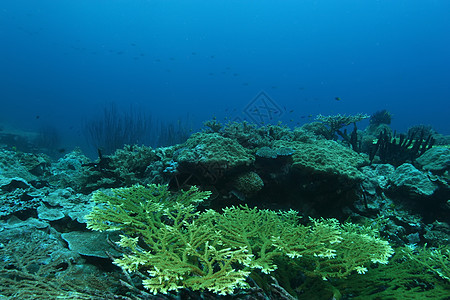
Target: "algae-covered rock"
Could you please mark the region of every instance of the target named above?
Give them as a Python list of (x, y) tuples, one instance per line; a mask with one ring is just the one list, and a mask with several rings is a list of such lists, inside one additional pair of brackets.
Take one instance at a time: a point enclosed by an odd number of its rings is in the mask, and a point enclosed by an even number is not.
[(237, 171), (236, 168), (248, 168), (254, 161), (254, 156), (249, 153), (246, 149), (234, 140), (224, 137), (217, 133), (198, 133), (191, 136), (183, 145), (177, 154), (177, 160), (181, 168), (191, 171), (197, 171), (205, 178), (210, 177), (211, 181), (216, 180), (227, 172)]
[(61, 188), (70, 187), (78, 191), (83, 189), (86, 182), (85, 178), (87, 177), (87, 168), (82, 166), (91, 162), (89, 158), (84, 155), (79, 148), (67, 154), (52, 165), (51, 170), (51, 175), (49, 178), (49, 182), (53, 185)]
[(433, 147), (425, 152), (425, 153), (416, 159), (416, 161), (422, 168), (424, 170), (430, 171), (437, 174), (442, 174), (446, 171), (450, 170), (450, 149), (445, 147)]
[(120, 253), (111, 246), (106, 240), (112, 236), (116, 237), (116, 241), (119, 234), (115, 233), (97, 232), (93, 232), (71, 231), (73, 232), (63, 233), (61, 236), (68, 244), (70, 250), (75, 251), (81, 255), (103, 258), (109, 258), (107, 252), (115, 256), (120, 255)]
[(407, 191), (409, 195), (424, 196), (431, 196), (435, 192), (438, 187), (429, 179), (427, 175), (417, 169), (412, 165), (408, 163), (405, 163), (396, 168), (390, 178), (391, 183), (397, 188)]
[(94, 204), (90, 200), (89, 196), (80, 193), (76, 193), (72, 188), (67, 188), (65, 189), (59, 189), (49, 193), (42, 198), (43, 203), (37, 210), (39, 218), (42, 219), (51, 221), (61, 219), (67, 216), (74, 221), (81, 223), (85, 223), (86, 221), (84, 217), (92, 208)]
[(292, 156), (293, 162), (292, 166), (297, 169), (309, 174), (328, 175), (335, 177), (341, 177), (348, 180), (355, 181), (359, 181), (363, 179), (363, 174), (357, 169), (369, 163), (366, 157), (334, 141), (326, 140), (317, 140), (313, 143), (309, 143), (281, 141), (277, 141), (273, 144), (279, 147), (285, 146), (294, 150), (294, 152)]
[(378, 213), (383, 211), (385, 207), (390, 205), (390, 200), (383, 196), (383, 190), (387, 189), (390, 183), (389, 178), (391, 174), (396, 170), (394, 166), (387, 164), (380, 164), (376, 165), (365, 166), (361, 168), (361, 172), (363, 173), (365, 178), (360, 186), (364, 195), (352, 204), (358, 211), (363, 212), (369, 211)]
[[(0, 174), (4, 177), (13, 177), (22, 178), (28, 182), (36, 181), (38, 179), (37, 175), (33, 174), (31, 171), (36, 167), (35, 174), (40, 167), (38, 163), (39, 159), (35, 157), (32, 153), (28, 155), (36, 158), (36, 160), (32, 159), (23, 153), (20, 154), (14, 151), (4, 149), (0, 149)], [(37, 164), (32, 164), (31, 161), (33, 161)]]
[[(20, 219), (15, 216), (12, 216), (7, 218), (5, 222), (0, 222), (1, 231), (4, 229), (8, 230), (19, 229), (17, 230), (27, 231), (31, 231), (31, 229), (43, 229), (49, 227), (49, 225), (47, 222), (34, 218), (31, 217), (25, 220)], [(2, 233), (2, 237), (0, 240), (4, 240), (4, 236)]]
[(76, 191), (81, 193), (88, 194), (94, 190), (107, 187), (116, 187), (126, 185), (131, 185), (141, 181), (139, 180), (145, 176), (145, 171), (155, 155), (150, 147), (126, 146), (122, 149), (118, 149), (112, 156), (102, 156), (94, 162), (82, 154), (81, 150), (75, 150), (67, 154), (52, 166), (50, 180), (52, 184), (60, 188), (71, 187)]
[(290, 140), (294, 138), (294, 134), (288, 127), (281, 124), (273, 125), (268, 124), (263, 126), (259, 126), (256, 124), (244, 121), (242, 122), (231, 122), (227, 124), (221, 129), (220, 134), (225, 137), (229, 138), (236, 141), (247, 149), (252, 149), (270, 145), (275, 140)]
[(10, 192), (15, 190), (19, 188), (24, 189), (30, 188), (31, 186), (27, 181), (22, 178), (16, 177), (12, 178), (4, 177), (0, 175), (0, 189), (1, 191)]
[(37, 212), (39, 219), (49, 221), (54, 221), (59, 220), (65, 217), (65, 215), (61, 208), (50, 208), (45, 205), (42, 205), (37, 208)]
[(178, 161), (182, 163), (191, 163), (208, 165), (211, 164), (217, 164), (222, 165), (227, 168), (233, 168), (239, 166), (247, 166), (254, 162), (254, 157), (247, 152), (245, 148), (232, 139), (224, 137), (216, 133), (207, 134), (203, 133), (197, 133), (189, 138), (184, 145), (184, 149), (181, 150), (178, 157)]
[(117, 149), (114, 154), (110, 156), (110, 169), (123, 181), (124, 185), (130, 185), (138, 183), (149, 174), (149, 166), (152, 166), (155, 161), (162, 159), (163, 158), (158, 157), (158, 151), (150, 147), (131, 145), (127, 145), (122, 149)]
[(39, 199), (41, 195), (38, 190), (34, 189), (27, 181), (21, 178), (17, 177), (12, 178), (4, 177), (0, 175), (0, 216), (6, 216), (14, 213), (18, 213), (28, 215), (32, 211), (39, 206)]

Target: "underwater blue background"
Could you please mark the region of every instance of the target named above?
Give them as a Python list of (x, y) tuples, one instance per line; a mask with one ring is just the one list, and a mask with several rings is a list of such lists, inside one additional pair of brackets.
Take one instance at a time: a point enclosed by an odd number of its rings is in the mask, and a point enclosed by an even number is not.
[(44, 124), (58, 127), (67, 147), (85, 144), (81, 125), (100, 114), (105, 105), (112, 103), (125, 110), (132, 106), (150, 114), (156, 119), (172, 121), (188, 118), (197, 130), (203, 121), (215, 117), (220, 120), (244, 118), (243, 111), (262, 90), (282, 110), (273, 120), (294, 126), (312, 121), (317, 114), (370, 113), (387, 108), (393, 115), (392, 127), (400, 131), (417, 124), (430, 124), (439, 133), (450, 134), (449, 112), (450, 86), (450, 0), (366, 1), (358, 0), (214, 1), (72, 0), (1, 0), (0, 5), (0, 123), (5, 127), (34, 131)]

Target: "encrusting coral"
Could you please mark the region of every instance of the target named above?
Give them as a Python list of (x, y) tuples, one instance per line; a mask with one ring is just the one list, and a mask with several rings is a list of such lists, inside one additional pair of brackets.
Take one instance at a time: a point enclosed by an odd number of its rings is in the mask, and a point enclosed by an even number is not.
[(108, 192), (97, 191), (92, 198), (98, 205), (86, 218), (88, 222), (88, 228), (99, 231), (119, 230), (123, 233), (119, 245), (126, 248), (124, 255), (114, 260), (115, 264), (128, 271), (140, 271), (146, 273), (148, 277), (143, 281), (143, 286), (155, 294), (187, 288), (194, 290), (206, 290), (223, 295), (232, 293), (237, 288), (250, 288), (246, 280), (257, 268), (263, 273), (268, 274), (278, 268), (278, 258), (287, 256), (292, 260), (307, 261), (311, 269), (301, 271), (307, 275), (328, 278), (336, 277), (341, 278), (355, 272), (363, 274), (371, 263), (386, 263), (393, 251), (389, 244), (378, 236), (376, 230), (348, 223), (340, 224), (336, 219), (311, 219), (311, 224), (307, 226), (300, 224), (300, 217), (295, 210), (283, 211), (262, 210), (245, 206), (224, 208), (221, 213), (210, 209), (200, 212), (197, 208), (198, 204), (209, 197), (210, 191), (200, 191), (196, 186), (173, 195), (166, 185), (152, 185), (146, 186), (137, 185), (129, 188), (112, 189)]

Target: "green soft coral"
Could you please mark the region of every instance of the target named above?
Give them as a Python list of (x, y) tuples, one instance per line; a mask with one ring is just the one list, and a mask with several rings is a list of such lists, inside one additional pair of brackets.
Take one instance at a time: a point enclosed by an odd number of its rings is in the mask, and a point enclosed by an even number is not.
[(194, 187), (176, 194), (169, 193), (167, 186), (153, 185), (146, 187), (137, 185), (130, 188), (113, 189), (109, 192), (96, 192), (92, 198), (99, 204), (87, 217), (88, 228), (101, 231), (110, 230), (119, 230), (123, 232), (119, 245), (128, 250), (121, 258), (115, 259), (114, 263), (128, 271), (140, 271), (148, 274), (148, 278), (143, 281), (144, 287), (154, 293), (165, 293), (183, 288), (189, 288), (193, 290), (207, 290), (219, 294), (231, 294), (237, 288), (249, 288), (246, 280), (254, 269), (258, 269), (267, 274), (277, 269), (277, 257), (287, 256), (294, 260), (308, 262), (309, 268), (302, 270), (306, 274), (325, 278), (336, 277), (344, 277), (353, 272), (363, 273), (367, 270), (364, 266), (373, 262), (385, 263), (393, 252), (391, 247), (368, 229), (364, 230), (352, 224), (341, 225), (336, 219), (311, 220), (311, 225), (307, 226), (301, 224), (297, 211), (278, 212), (242, 206), (225, 208), (222, 213), (211, 210), (201, 212), (197, 211), (197, 205), (209, 197), (210, 193)]

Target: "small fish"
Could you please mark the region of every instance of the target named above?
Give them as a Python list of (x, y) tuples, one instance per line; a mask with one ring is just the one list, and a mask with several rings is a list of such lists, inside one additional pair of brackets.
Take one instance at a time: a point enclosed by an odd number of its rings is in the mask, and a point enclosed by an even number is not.
[(340, 97), (336, 97), (334, 98), (336, 101), (340, 101), (342, 99)]
[(41, 117), (38, 115), (37, 114), (35, 118), (38, 119)]

